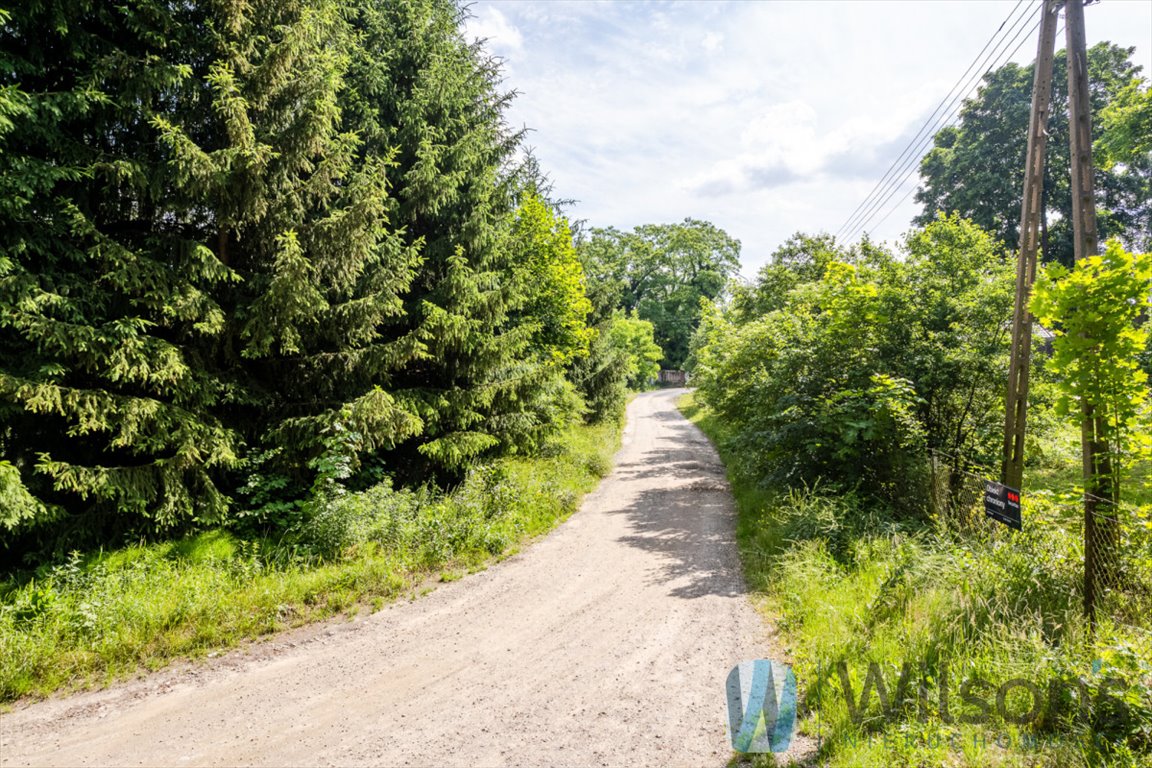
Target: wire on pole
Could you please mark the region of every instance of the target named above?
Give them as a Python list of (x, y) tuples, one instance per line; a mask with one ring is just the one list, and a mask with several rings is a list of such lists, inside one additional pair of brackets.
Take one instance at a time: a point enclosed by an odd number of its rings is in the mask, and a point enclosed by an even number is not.
[[(972, 62), (890, 166), (871, 191), (836, 232), (836, 237), (851, 237), (866, 227), (882, 207), (899, 189), (909, 167), (917, 166), (925, 146), (933, 140), (937, 130), (955, 117), (963, 105), (963, 100), (983, 78), (985, 73), (1015, 55), (1022, 43), (1022, 37), (1029, 30), (1028, 19), (1035, 14), (1028, 6), (1018, 13), (1025, 0), (1019, 0)], [(1004, 58), (1004, 53), (1010, 47), (1013, 51)]]

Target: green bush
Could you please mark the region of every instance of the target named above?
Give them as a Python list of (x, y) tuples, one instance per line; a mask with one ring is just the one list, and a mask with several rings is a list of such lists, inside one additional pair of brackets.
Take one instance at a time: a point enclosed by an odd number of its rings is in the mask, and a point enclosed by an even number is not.
[(1008, 343), (1002, 328), (1011, 298), (1011, 272), (998, 245), (971, 223), (954, 217), (941, 219), (907, 237), (901, 259), (867, 242), (851, 250), (837, 249), (826, 239), (791, 240), (762, 272), (759, 282), (725, 310), (707, 305), (693, 346), (694, 372), (702, 399), (733, 428), (729, 439), (740, 448), (740, 462), (764, 482), (798, 486), (819, 481), (884, 500), (905, 516), (925, 513), (928, 448), (950, 455), (950, 501), (972, 467), (993, 462), (1002, 421), (992, 405), (1000, 401)]
[[(1152, 742), (1152, 632), (1138, 629), (1152, 612), (1144, 596), (1152, 593), (1152, 537), (1147, 536), (1152, 509), (1129, 509), (1124, 524), (1125, 591), (1101, 618), (1094, 638), (1088, 634), (1082, 606), (1083, 542), (1078, 495), (1035, 490), (1025, 497), (1026, 530), (1017, 533), (992, 525), (958, 531), (931, 519), (895, 517), (885, 503), (823, 485), (766, 493), (734, 436), (734, 426), (706, 409), (686, 409), (716, 443), (727, 466), (740, 511), (738, 534), (748, 583), (769, 597), (765, 604), (779, 626), (801, 682), (807, 715), (800, 729), (821, 734), (821, 762), (832, 766), (961, 765), (1147, 766)], [(981, 680), (1001, 681), (1024, 678), (1044, 692), (1045, 704), (1035, 721), (1022, 725), (991, 715), (986, 723), (944, 722), (935, 709), (919, 714), (919, 687), (923, 681), (929, 702), (936, 703), (946, 679), (955, 716), (963, 712), (960, 687)], [(859, 722), (846, 705), (838, 664), (842, 664), (858, 701), (870, 662), (878, 666), (893, 700), (903, 664), (910, 664), (915, 676), (905, 698), (883, 717), (877, 697)], [(1129, 684), (1114, 700), (1100, 697), (1111, 676)], [(996, 748), (997, 736), (1034, 745), (1023, 751)], [(1019, 700), (1012, 700), (1012, 714), (1028, 710)], [(1079, 714), (1084, 701), (1090, 705), (1086, 717)], [(950, 738), (963, 749), (950, 749)]]

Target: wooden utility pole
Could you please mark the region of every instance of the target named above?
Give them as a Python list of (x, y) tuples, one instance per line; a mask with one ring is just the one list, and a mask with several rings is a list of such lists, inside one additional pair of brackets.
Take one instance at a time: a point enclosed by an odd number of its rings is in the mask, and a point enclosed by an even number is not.
[(1083, 3), (1078, 0), (1070, 0), (1065, 10), (1068, 75), (1073, 227), (1074, 233), (1074, 257), (1077, 262), (1097, 253), (1098, 239), (1093, 176), (1091, 128), (1091, 109), (1088, 80)]
[(1042, 209), (1044, 202), (1043, 186), (1045, 158), (1052, 91), (1054, 51), (1058, 17), (1063, 0), (1042, 0), (1042, 15), (1035, 69), (1027, 148), (1020, 231), (1020, 254), (1018, 259), (1009, 374), (1006, 401), (1006, 416), (1001, 479), (1004, 485), (1019, 490), (1022, 485), (1024, 444), (1031, 349), (1032, 316), (1027, 307), (1036, 273)]
[[(1088, 81), (1083, 5), (1082, 0), (1069, 0), (1065, 12), (1068, 70), (1072, 209), (1075, 261), (1080, 261), (1098, 253), (1098, 238), (1092, 159), (1091, 108)], [(1095, 628), (1095, 610), (1099, 587), (1107, 581), (1118, 533), (1115, 517), (1116, 496), (1108, 447), (1108, 424), (1106, 419), (1098, 417), (1090, 404), (1084, 403), (1082, 414), (1082, 446), (1085, 495), (1085, 554), (1084, 601), (1090, 627)], [(1106, 507), (1102, 516), (1099, 509), (1102, 504)]]

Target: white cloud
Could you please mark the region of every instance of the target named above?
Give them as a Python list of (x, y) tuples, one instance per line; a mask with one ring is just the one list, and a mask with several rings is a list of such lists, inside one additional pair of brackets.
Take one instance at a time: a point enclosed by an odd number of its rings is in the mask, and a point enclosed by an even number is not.
[(490, 6), (481, 7), (478, 13), (467, 20), (467, 31), (469, 36), (488, 41), (489, 48), (497, 53), (505, 55), (521, 51), (523, 47), (523, 37), (521, 31), (515, 25), (511, 24), (503, 13), (497, 8)]
[[(493, 51), (506, 58), (506, 86), (520, 92), (508, 115), (512, 123), (533, 128), (527, 140), (554, 181), (556, 196), (579, 201), (569, 213), (596, 226), (628, 227), (647, 222), (676, 221), (688, 215), (711, 220), (744, 242), (745, 273), (750, 275), (775, 247), (795, 231), (835, 231), (867, 194), (1008, 13), (1015, 2), (862, 2), (686, 3), (660, 4), (571, 1), (479, 0), (468, 34), (490, 37)], [(1105, 2), (1088, 9), (1089, 45), (1102, 38), (1138, 47), (1137, 61), (1152, 65), (1152, 4)], [(907, 229), (917, 207), (908, 198), (874, 234), (888, 240)], [(1034, 55), (1034, 42), (1028, 40), (1015, 59), (1024, 62)]]

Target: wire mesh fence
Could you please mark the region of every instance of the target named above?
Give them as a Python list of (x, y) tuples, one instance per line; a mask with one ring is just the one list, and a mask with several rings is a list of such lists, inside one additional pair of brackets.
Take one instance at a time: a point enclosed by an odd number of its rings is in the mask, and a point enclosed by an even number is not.
[(1086, 613), (1092, 622), (1108, 621), (1152, 631), (1152, 537), (1148, 517), (1148, 509), (1132, 505), (1116, 504), (1104, 499), (1089, 499), (1094, 503), (1087, 512), (1082, 509), (1081, 526), (1084, 538), (1085, 565), (1084, 586)]
[(1152, 506), (1116, 502), (1072, 489), (1067, 492), (1039, 491), (1024, 494), (1022, 531), (1018, 532), (985, 514), (985, 484), (1000, 472), (940, 451), (932, 451), (928, 496), (940, 530), (973, 546), (1011, 547), (1015, 557), (1033, 560), (1038, 577), (1061, 582), (1043, 585), (1048, 589), (1061, 592), (1078, 603), (1085, 632), (1108, 638), (1108, 644), (1127, 648), (1144, 663), (1152, 666)]

